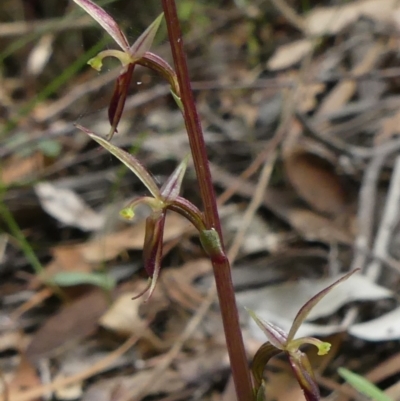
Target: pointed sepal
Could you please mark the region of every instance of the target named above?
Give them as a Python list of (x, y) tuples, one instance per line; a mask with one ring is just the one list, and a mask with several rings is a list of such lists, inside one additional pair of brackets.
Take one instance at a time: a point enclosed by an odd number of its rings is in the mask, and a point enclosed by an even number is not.
[(137, 60), (143, 57), (144, 54), (149, 51), (153, 43), (154, 39), (164, 15), (162, 12), (143, 33), (139, 37), (129, 49), (129, 53), (133, 58)]
[(320, 401), (320, 393), (319, 388), (316, 382), (313, 370), (308, 359), (307, 355), (300, 351), (295, 352), (297, 353), (289, 353), (289, 361), (293, 372), (302, 390), (307, 401)]
[(100, 24), (115, 41), (124, 51), (129, 51), (129, 43), (126, 37), (119, 27), (116, 21), (102, 8), (90, 0), (74, 0), (74, 2), (87, 12), (92, 18)]
[(288, 342), (292, 341), (296, 334), (301, 324), (303, 323), (314, 306), (325, 296), (334, 288), (341, 283), (346, 280), (352, 275), (360, 269), (355, 269), (342, 277), (329, 286), (324, 289), (318, 293), (303, 305), (297, 314), (294, 320), (290, 330), (287, 336)]
[(115, 84), (114, 89), (110, 102), (108, 110), (108, 114), (109, 120), (111, 127), (108, 136), (109, 141), (113, 136), (116, 131), (123, 112), (127, 96), (135, 65), (136, 64), (128, 64), (123, 70), (117, 79)]
[(179, 195), (181, 188), (182, 183), (187, 166), (189, 156), (186, 156), (173, 172), (168, 178), (160, 190), (162, 198), (165, 203), (170, 203), (174, 201)]
[(287, 341), (287, 335), (282, 329), (275, 325), (270, 322), (265, 321), (257, 316), (255, 312), (251, 310), (246, 308), (251, 317), (262, 331), (263, 331), (266, 336), (271, 344), (278, 349), (282, 351), (286, 349)]
[(110, 153), (112, 154), (128, 167), (146, 187), (149, 191), (156, 199), (160, 199), (160, 192), (158, 187), (156, 183), (150, 174), (142, 164), (134, 156), (123, 150), (119, 148), (100, 136), (94, 133), (86, 128), (76, 124), (76, 127), (87, 134)]

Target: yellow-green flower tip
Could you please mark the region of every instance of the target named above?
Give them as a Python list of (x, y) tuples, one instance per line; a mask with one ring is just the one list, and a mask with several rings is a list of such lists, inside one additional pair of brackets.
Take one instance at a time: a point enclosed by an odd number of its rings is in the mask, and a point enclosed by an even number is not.
[(327, 354), (330, 350), (331, 346), (331, 344), (327, 342), (321, 342), (318, 346), (317, 344), (318, 351), (318, 355), (322, 356)]
[(134, 217), (134, 212), (131, 207), (129, 207), (122, 209), (120, 212), (120, 216), (125, 219), (130, 220), (132, 220)]
[(102, 67), (102, 57), (95, 56), (89, 60), (87, 64), (88, 64), (94, 69), (97, 71), (100, 71)]

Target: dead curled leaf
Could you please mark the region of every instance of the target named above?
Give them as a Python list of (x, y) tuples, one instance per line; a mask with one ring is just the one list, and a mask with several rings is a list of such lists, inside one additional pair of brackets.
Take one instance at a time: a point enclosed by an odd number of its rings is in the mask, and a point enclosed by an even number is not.
[(300, 39), (302, 40), (295, 41), (285, 45), (280, 46), (269, 60), (267, 64), (267, 68), (272, 71), (276, 71), (278, 70), (287, 68), (301, 61), (303, 57), (310, 53), (313, 47), (313, 41), (309, 39)]
[(96, 330), (98, 320), (108, 307), (108, 302), (107, 298), (102, 290), (94, 290), (62, 308), (58, 313), (46, 320), (43, 326), (39, 328), (33, 337), (26, 351), (26, 355), (30, 361), (34, 362), (43, 357), (51, 355), (61, 348), (70, 345), (74, 342), (84, 338), (92, 333)]
[(299, 196), (318, 212), (325, 213), (331, 215), (337, 215), (344, 212), (348, 204), (348, 197), (341, 178), (336, 174), (334, 166), (321, 157), (306, 151), (301, 148), (295, 148), (295, 149), (287, 151), (284, 160), (285, 170), (290, 181)]

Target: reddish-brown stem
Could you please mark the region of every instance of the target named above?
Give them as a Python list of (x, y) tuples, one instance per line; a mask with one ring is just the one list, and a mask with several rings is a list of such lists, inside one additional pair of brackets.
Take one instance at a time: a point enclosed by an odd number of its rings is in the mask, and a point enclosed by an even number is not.
[[(223, 248), (222, 234), (215, 193), (210, 172), (204, 138), (190, 82), (187, 64), (183, 46), (183, 41), (176, 7), (175, 0), (162, 0), (163, 8), (175, 67), (179, 84), (181, 100), (183, 105), (185, 122), (204, 209), (205, 220), (208, 229), (215, 228), (219, 234)], [(253, 401), (253, 393), (250, 373), (241, 331), (232, 280), (229, 261), (223, 253), (222, 257), (212, 258), (214, 273), (224, 328), (228, 352), (238, 401)]]

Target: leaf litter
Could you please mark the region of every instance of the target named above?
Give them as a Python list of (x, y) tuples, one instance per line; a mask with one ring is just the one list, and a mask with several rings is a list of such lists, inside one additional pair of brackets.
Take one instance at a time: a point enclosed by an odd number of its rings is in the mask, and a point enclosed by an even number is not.
[[(224, 10), (224, 15), (208, 10), (203, 14), (210, 33), (207, 37), (189, 29), (192, 51), (212, 65), (208, 68), (189, 57), (198, 102), (204, 112), (203, 118), (218, 194), (228, 191), (229, 206), (220, 206), (228, 241), (241, 226), (240, 214), (255, 194), (259, 157), (276, 140), (281, 146), (269, 186), (240, 249), (238, 266), (233, 269), (240, 303), (287, 329), (300, 304), (352, 266), (363, 270), (343, 284), (313, 311), (299, 333), (329, 335), (337, 346), (326, 366), (319, 362), (321, 381), (327, 391), (338, 392), (338, 378), (331, 372), (338, 367), (349, 367), (376, 381), (384, 379), (368, 374), (380, 366), (390, 379), (390, 396), (396, 400), (397, 363), (385, 368), (399, 354), (392, 342), (399, 340), (398, 269), (400, 234), (395, 191), (387, 189), (399, 185), (394, 171), (395, 157), (400, 148), (397, 126), (399, 112), (397, 54), (400, 8), (395, 0), (358, 0), (340, 5), (327, 0), (305, 12), (295, 9), (296, 19), (281, 7), (266, 14), (260, 4)], [(27, 256), (6, 226), (1, 255), (0, 369), (5, 376), (11, 401), (35, 400), (52, 393), (56, 399), (110, 400), (143, 397), (140, 384), (150, 380), (160, 362), (203, 303), (210, 281), (210, 267), (188, 223), (171, 213), (164, 238), (167, 263), (152, 301), (144, 305), (130, 298), (146, 284), (140, 270), (145, 223), (139, 219), (129, 226), (115, 218), (110, 225), (105, 206), (136, 197), (143, 189), (127, 174), (115, 169), (115, 163), (71, 129), (62, 137), (54, 126), (65, 127), (82, 118), (89, 127), (105, 127), (109, 77), (81, 71), (51, 98), (37, 104), (29, 118), (21, 118), (15, 129), (0, 146), (7, 158), (1, 161), (2, 199), (44, 267), (43, 276), (33, 276)], [(132, 86), (117, 143), (129, 150), (142, 134), (147, 136), (135, 150), (161, 184), (172, 171), (171, 161), (179, 160), (188, 150), (181, 122), (165, 96), (168, 90), (156, 90), (155, 79), (137, 70), (137, 84)], [(218, 316), (211, 310), (196, 333), (172, 360), (172, 368), (165, 368), (156, 387), (149, 386), (146, 393), (160, 400), (169, 396), (184, 399), (222, 399), (228, 368)], [(52, 74), (53, 62), (65, 67), (82, 53), (82, 43), (58, 30), (46, 33), (25, 52), (31, 55), (30, 72), (17, 78), (7, 67), (3, 72), (1, 126), (5, 125), (4, 115), (13, 115)], [(273, 359), (275, 371), (267, 371), (267, 399), (301, 399), (282, 363)], [(183, 186), (195, 202), (199, 201), (193, 172), (189, 170)], [(258, 331), (243, 320), (249, 348), (258, 341)], [(57, 152), (49, 152), (37, 142), (42, 133), (58, 146)], [(70, 55), (58, 47), (69, 40), (78, 41)], [(71, 28), (86, 36), (85, 25)], [(10, 55), (17, 65), (21, 64), (21, 54)], [(8, 145), (16, 138), (23, 138), (17, 148)], [(393, 221), (381, 215), (385, 205)], [(205, 12), (197, 3), (193, 16)], [(283, 136), (279, 126), (287, 118)], [(65, 178), (68, 185), (58, 186)]]

